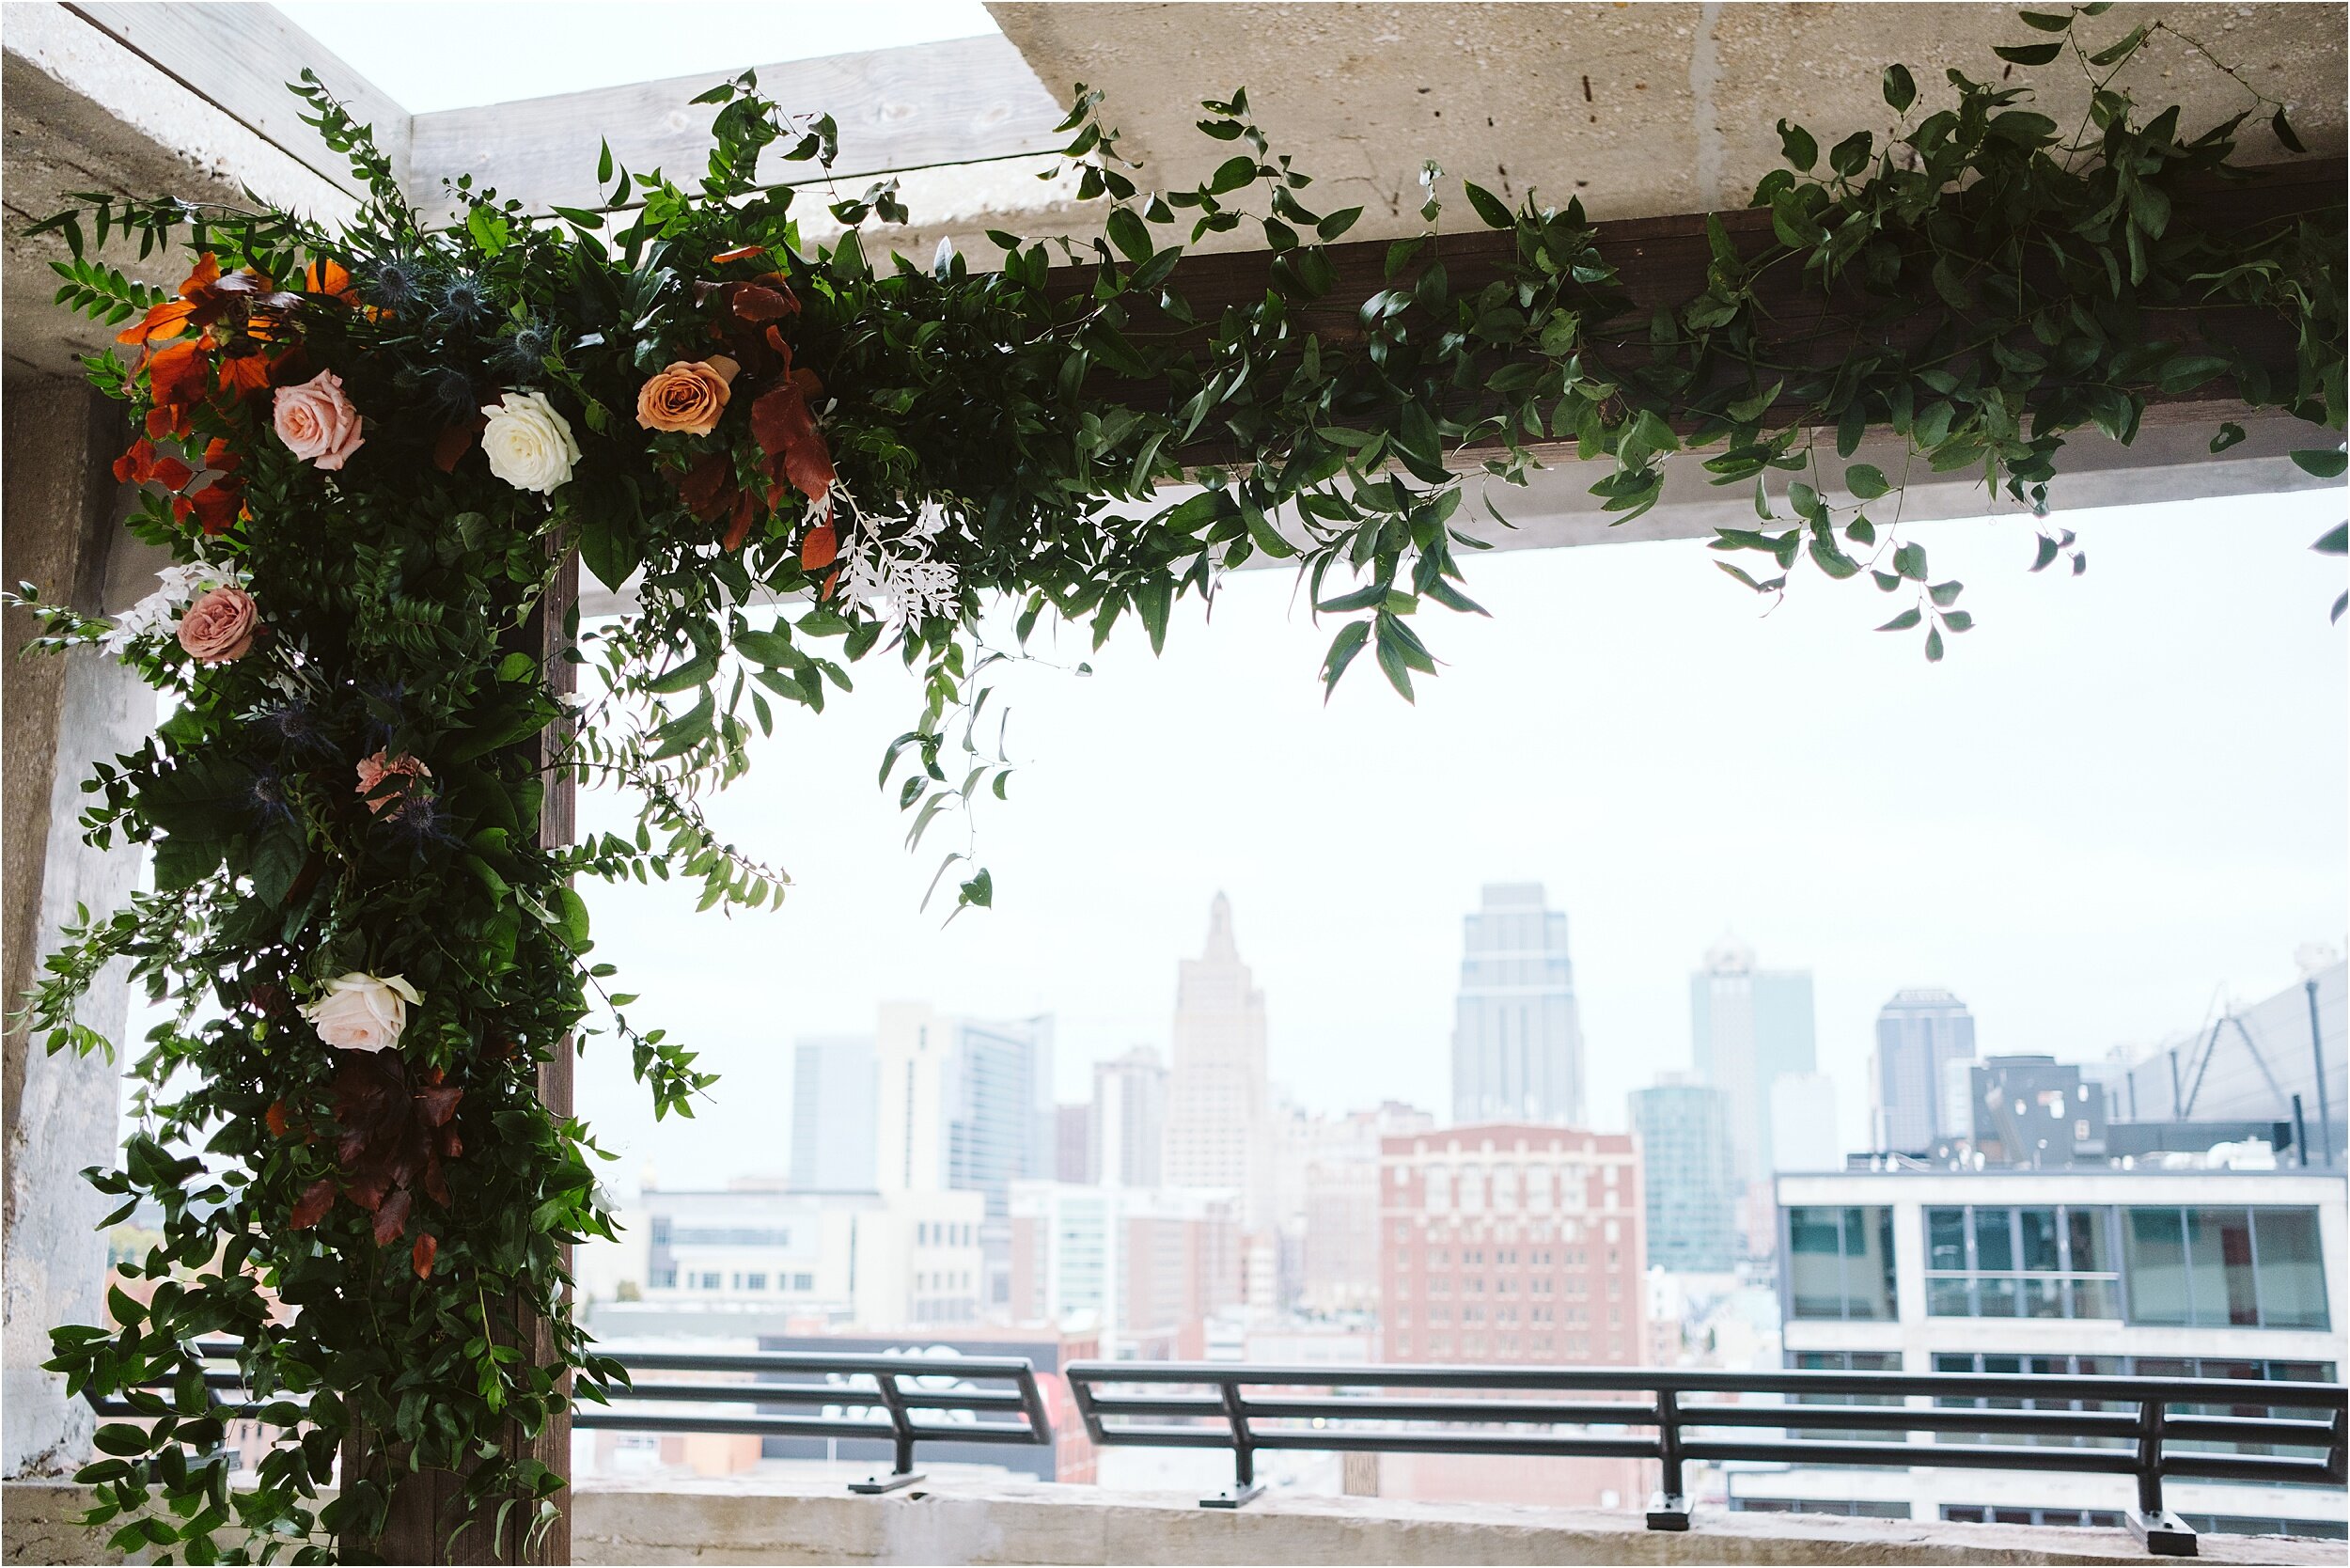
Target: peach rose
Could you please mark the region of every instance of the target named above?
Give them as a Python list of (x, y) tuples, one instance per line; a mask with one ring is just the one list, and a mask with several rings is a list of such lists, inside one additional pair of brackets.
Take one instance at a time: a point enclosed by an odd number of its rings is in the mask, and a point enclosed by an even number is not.
[(403, 801), (398, 793), (376, 794), (384, 778), (396, 776), (413, 779), (431, 776), (429, 767), (412, 755), (390, 756), (384, 749), (357, 761), (355, 792), (367, 797), (370, 811), (379, 814), (391, 808), (396, 815)]
[(341, 469), (349, 456), (363, 444), (360, 416), (345, 396), (338, 377), (329, 369), (298, 385), (279, 388), (274, 395), (274, 416), (275, 431), (294, 455), (327, 472)]
[(730, 384), (740, 368), (731, 358), (721, 355), (700, 362), (674, 362), (648, 381), (640, 390), (637, 405), (638, 422), (644, 429), (703, 435), (713, 430), (730, 396)]
[(177, 635), (180, 646), (201, 664), (221, 664), (239, 659), (251, 650), (258, 627), (258, 607), (252, 597), (235, 586), (223, 585), (213, 588), (193, 603), (180, 619)]

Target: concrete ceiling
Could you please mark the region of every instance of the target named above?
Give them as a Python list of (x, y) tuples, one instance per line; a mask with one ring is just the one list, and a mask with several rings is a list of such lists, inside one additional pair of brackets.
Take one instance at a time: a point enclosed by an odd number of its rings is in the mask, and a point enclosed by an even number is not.
[[(1308, 195), (1319, 211), (1363, 204), (1362, 238), (1418, 231), (1418, 175), (1424, 159), (1513, 199), (1531, 186), (1558, 205), (1577, 195), (1594, 218), (1650, 216), (1745, 205), (1758, 179), (1780, 163), (1776, 119), (1790, 115), (1812, 130), (1824, 149), (1853, 130), (1892, 131), (1879, 79), (1887, 63), (1910, 65), (1926, 108), (1948, 101), (1945, 68), (2038, 87), (2044, 111), (2070, 126), (2087, 101), (2079, 68), (2062, 57), (2044, 69), (2008, 68), (1991, 46), (2046, 39), (2017, 22), (2013, 6), (1980, 4), (1097, 4), (997, 0), (987, 8), (1042, 80), (1059, 93), (1079, 80), (1108, 94), (1107, 117), (1150, 163), (1146, 184), (1197, 183), (1230, 149), (1196, 133), (1197, 102), (1246, 85), (1259, 124), (1321, 182)], [(2266, 95), (2291, 102), (2295, 123), (2311, 153), (2339, 153), (2344, 145), (2344, 8), (2340, 5), (2123, 5), (2084, 26), (2101, 44), (2155, 18), (2207, 44)], [(2252, 104), (2250, 96), (2179, 39), (2156, 34), (2116, 83), (2147, 102), (2181, 102), (2195, 132)], [(2253, 163), (2285, 159), (2262, 112), (2239, 156)]]

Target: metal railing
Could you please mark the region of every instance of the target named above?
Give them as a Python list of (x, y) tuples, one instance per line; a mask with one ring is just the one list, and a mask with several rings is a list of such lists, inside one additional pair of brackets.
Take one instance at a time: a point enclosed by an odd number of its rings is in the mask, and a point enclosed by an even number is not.
[[(580, 1430), (877, 1440), (891, 1445), (892, 1470), (850, 1484), (851, 1492), (870, 1495), (894, 1491), (923, 1479), (914, 1465), (920, 1443), (1051, 1446), (1054, 1433), (1032, 1364), (1026, 1358), (861, 1355), (790, 1352), (728, 1354), (623, 1352), (612, 1356), (630, 1373), (630, 1382), (610, 1387), (609, 1404), (575, 1400), (571, 1424)], [(212, 1414), (224, 1419), (250, 1419), (271, 1403), (222, 1397), (245, 1389), (235, 1342), (211, 1341), (196, 1347), (211, 1363), (203, 1376)], [(172, 1403), (146, 1390), (87, 1401), (102, 1418), (138, 1420), (172, 1413)], [(643, 1381), (641, 1372), (726, 1375), (734, 1381)], [(691, 1410), (634, 1409), (635, 1405), (693, 1405)], [(721, 1413), (711, 1406), (748, 1406), (747, 1412)]]
[[(1085, 1361), (1065, 1369), (1076, 1407), (1096, 1445), (1223, 1449), (1233, 1454), (1235, 1485), (1201, 1506), (1239, 1508), (1260, 1493), (1255, 1453), (1288, 1450), (1632, 1458), (1657, 1462), (1663, 1482), (1646, 1514), (1650, 1529), (1686, 1530), (1691, 1523), (1684, 1466), (1738, 1462), (1898, 1467), (1952, 1467), (2120, 1474), (2136, 1478), (2137, 1504), (2130, 1526), (2153, 1553), (2194, 1556), (2196, 1534), (2164, 1506), (2165, 1480), (2192, 1479), (2343, 1486), (2350, 1390), (2334, 1384), (2128, 1376), (1399, 1366), (1299, 1367)], [(2297, 1454), (2217, 1452), (2179, 1445), (2219, 1442), (2298, 1450)], [(2315, 1419), (2204, 1413), (2213, 1406), (2317, 1413)], [(1835, 1430), (1829, 1440), (1799, 1434)]]
[[(2344, 1488), (2350, 1451), (2350, 1390), (2340, 1385), (2265, 1380), (1863, 1372), (1386, 1366), (1293, 1366), (1083, 1360), (1064, 1370), (1075, 1407), (1095, 1445), (1225, 1450), (1233, 1456), (1235, 1484), (1201, 1506), (1237, 1509), (1260, 1494), (1255, 1454), (1269, 1450), (1628, 1458), (1657, 1462), (1663, 1482), (1645, 1513), (1650, 1529), (1686, 1530), (1691, 1522), (1684, 1468), (1694, 1462), (2022, 1470), (2131, 1476), (2137, 1487), (2130, 1526), (2155, 1554), (2194, 1556), (2196, 1534), (2165, 1506), (2166, 1480), (2213, 1480)], [(922, 1478), (914, 1466), (922, 1442), (1050, 1446), (1055, 1437), (1035, 1371), (1028, 1359), (795, 1353), (634, 1353), (615, 1356), (634, 1380), (611, 1389), (612, 1404), (576, 1403), (575, 1429), (875, 1440), (890, 1444), (894, 1468), (850, 1486), (856, 1493), (889, 1493)], [(207, 1395), (222, 1418), (254, 1415), (261, 1405), (220, 1397), (243, 1387), (233, 1343), (205, 1343)], [(105, 1417), (134, 1419), (171, 1413), (171, 1401), (142, 1390), (90, 1403)], [(634, 1381), (648, 1372), (728, 1376), (728, 1382)]]

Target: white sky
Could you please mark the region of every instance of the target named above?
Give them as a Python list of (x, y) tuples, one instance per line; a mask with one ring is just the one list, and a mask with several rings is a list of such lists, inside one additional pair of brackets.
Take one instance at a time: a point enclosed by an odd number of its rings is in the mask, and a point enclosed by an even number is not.
[(996, 33), (998, 29), (977, 0), (664, 0), (661, 4), (581, 3), (577, 0), (294, 0), (276, 8), (414, 114), (791, 60)]
[[(2020, 522), (1924, 525), (1936, 573), (1963, 576), (1979, 625), (1933, 667), (1907, 635), (1872, 634), (1886, 603), (1869, 588), (1816, 581), (1767, 619), (1693, 541), (1492, 554), (1470, 571), (1490, 622), (1439, 613), (1421, 630), (1448, 666), (1407, 708), (1365, 659), (1325, 710), (1313, 677), (1325, 636), (1292, 611), (1290, 574), (1257, 571), (1230, 579), (1209, 629), (1191, 609), (1156, 662), (1136, 628), (1115, 637), (1089, 678), (1025, 667), (1011, 688), (1012, 798), (982, 811), (980, 852), (996, 875), (997, 906), (942, 925), (916, 906), (955, 829), (940, 823), (917, 858), (900, 849), (904, 822), (873, 784), (881, 751), (916, 708), (901, 671), (873, 663), (823, 716), (791, 714), (718, 811), (727, 832), (791, 868), (798, 884), (783, 912), (697, 918), (681, 890), (588, 887), (602, 949), (655, 1020), (699, 1046), (726, 1080), (697, 1121), (654, 1130), (619, 1051), (589, 1052), (579, 1096), (630, 1189), (648, 1157), (673, 1186), (785, 1168), (792, 1037), (868, 1028), (879, 999), (911, 997), (978, 1016), (1058, 1012), (1062, 1096), (1082, 1097), (1091, 1058), (1168, 1037), (1177, 958), (1198, 951), (1214, 891), (1231, 894), (1240, 946), (1268, 997), (1273, 1072), (1308, 1105), (1335, 1111), (1393, 1095), (1445, 1111), (1460, 920), (1484, 880), (1540, 879), (1568, 916), (1596, 1124), (1621, 1125), (1624, 1093), (1689, 1060), (1686, 975), (1727, 925), (1754, 944), (1762, 964), (1815, 972), (1821, 1066), (1839, 1080), (1847, 1137), (1863, 1136), (1873, 1013), (1902, 985), (1947, 984), (1975, 1010), (1983, 1050), (2087, 1058), (2196, 1025), (2223, 989), (2248, 1001), (2292, 982), (2296, 944), (2344, 941), (2346, 632), (2326, 621), (2343, 568), (2306, 547), (2343, 512), (2338, 493), (2073, 514), (2092, 563), (2083, 578), (2027, 574), (2032, 534)], [(614, 802), (589, 797), (585, 825), (621, 826)]]

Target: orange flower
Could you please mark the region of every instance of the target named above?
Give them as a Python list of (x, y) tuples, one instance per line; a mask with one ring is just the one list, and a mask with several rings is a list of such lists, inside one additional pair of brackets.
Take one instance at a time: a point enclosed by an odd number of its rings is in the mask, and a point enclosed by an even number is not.
[(736, 361), (719, 354), (706, 361), (672, 363), (643, 384), (637, 401), (638, 425), (647, 430), (705, 435), (713, 430), (729, 399), (731, 383), (740, 369)]

